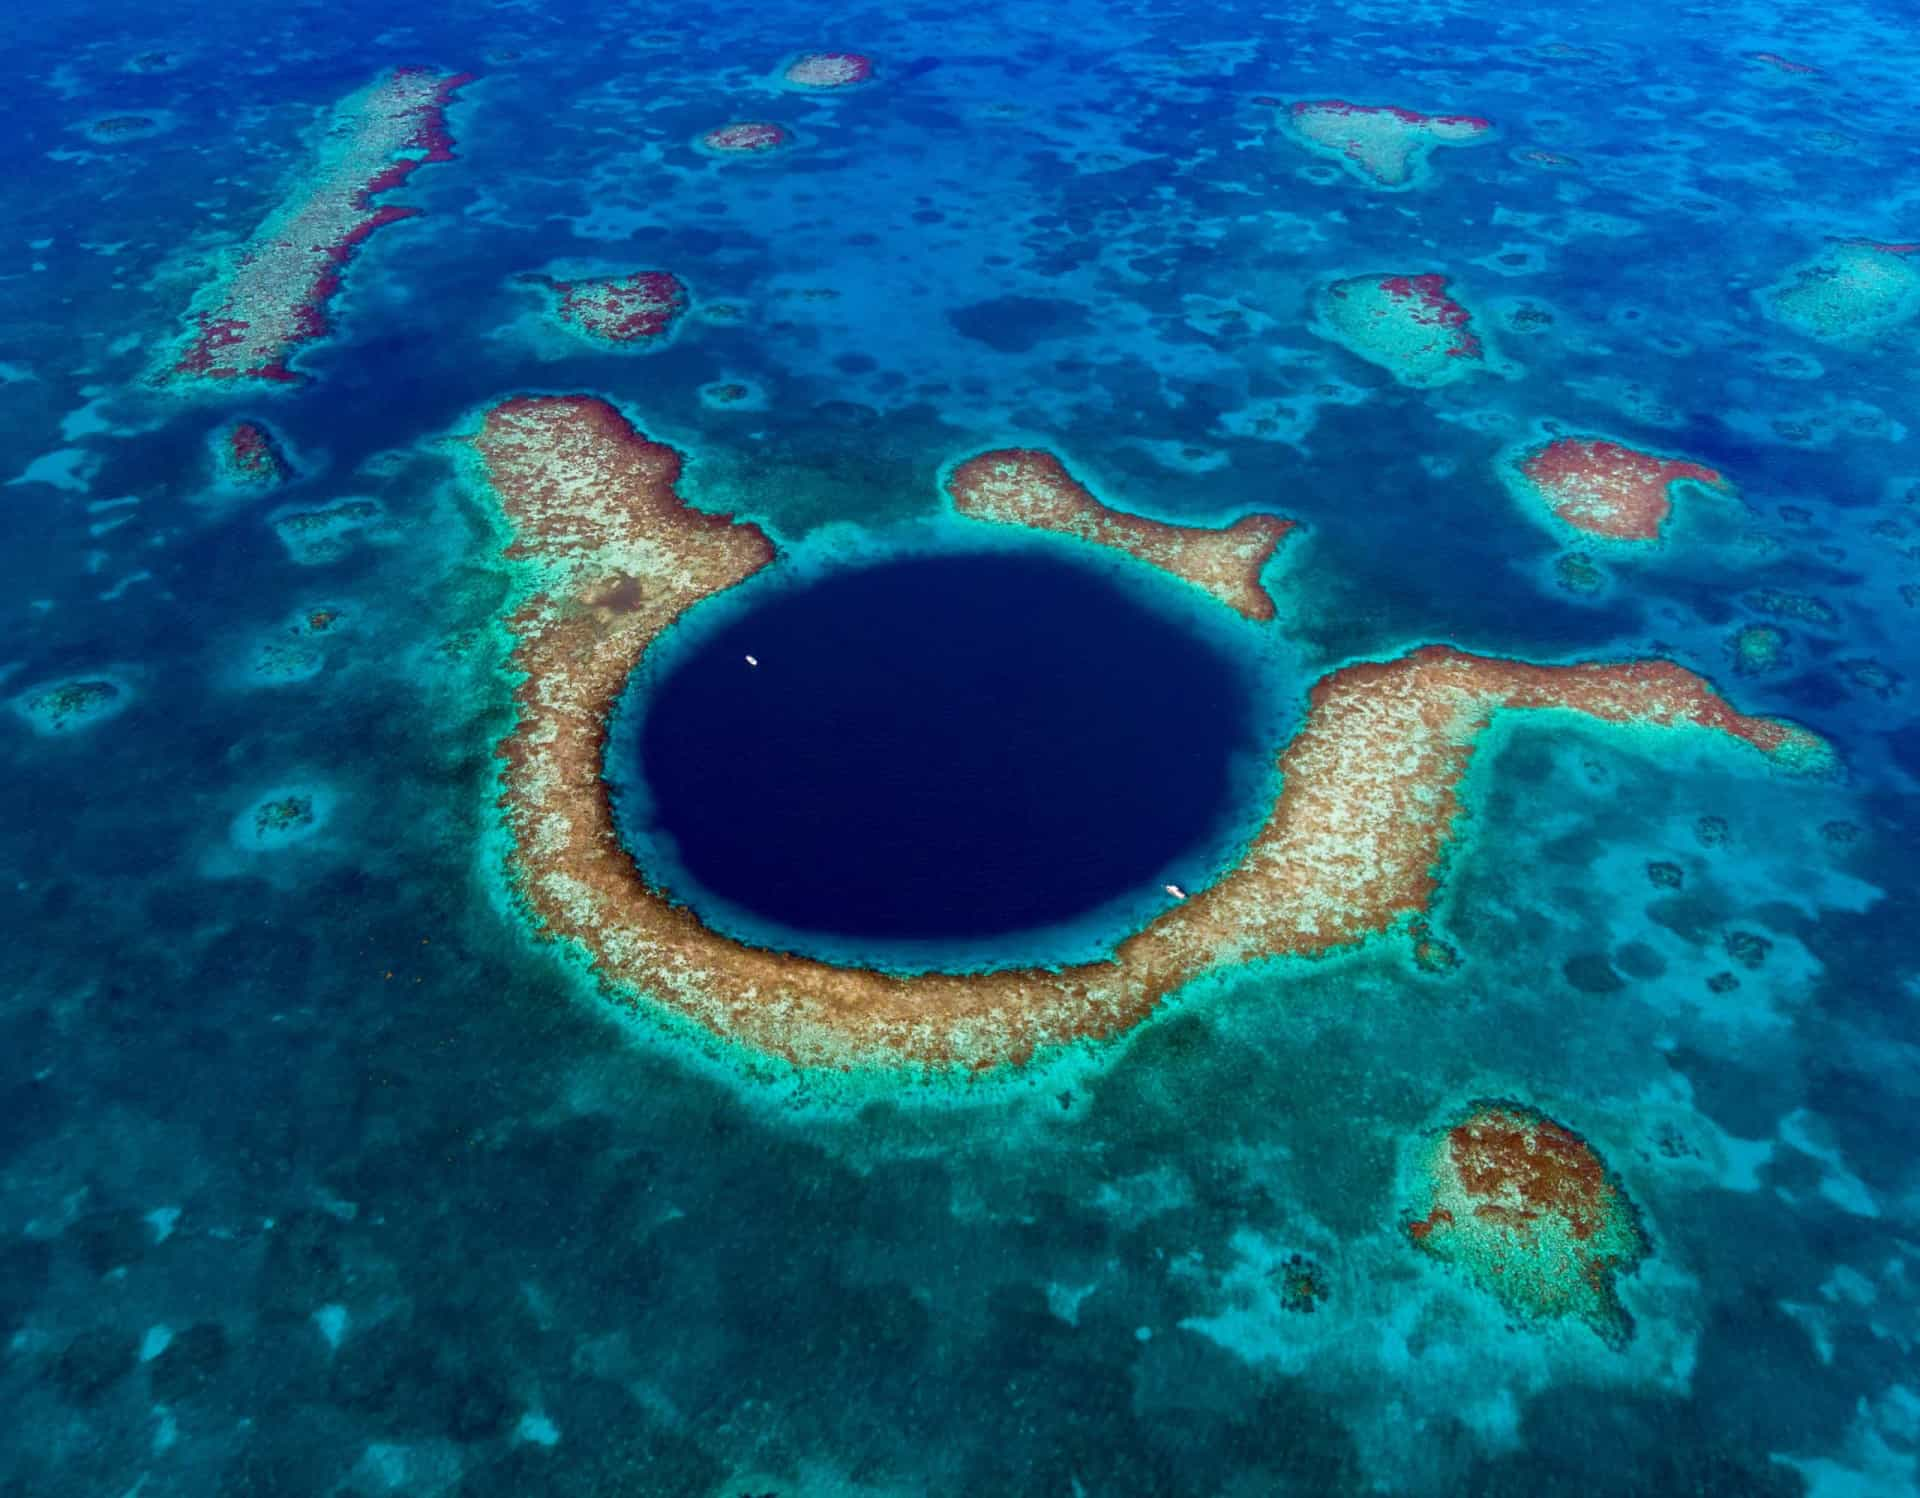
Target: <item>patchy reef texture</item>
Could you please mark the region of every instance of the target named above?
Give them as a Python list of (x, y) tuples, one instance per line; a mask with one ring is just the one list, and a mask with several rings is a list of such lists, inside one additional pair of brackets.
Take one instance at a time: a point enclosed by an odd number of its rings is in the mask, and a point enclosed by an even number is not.
[(445, 106), (469, 75), (441, 76), (424, 69), (402, 69), (338, 105), (322, 141), (318, 160), (244, 247), (231, 256), (222, 274), (198, 296), (190, 317), (195, 327), (184, 349), (158, 374), (162, 382), (245, 379), (288, 382), (298, 379), (285, 362), (296, 347), (325, 334), (325, 306), (341, 285), (342, 272), (360, 244), (381, 226), (416, 215), (418, 210), (392, 205), (374, 206), (373, 199), (402, 184), (420, 164), (452, 159), (452, 143), (445, 126)]
[(1416, 275), (1369, 275), (1336, 280), (1319, 291), (1313, 329), (1389, 372), (1403, 385), (1424, 388), (1448, 385), (1486, 367), (1484, 349), (1468, 309), (1448, 294), (1448, 277), (1435, 273)]
[(566, 327), (595, 342), (623, 346), (648, 346), (662, 341), (672, 332), (687, 308), (688, 296), (684, 284), (670, 272), (647, 269), (623, 277), (561, 281), (538, 275), (523, 278), (552, 293), (554, 317)]
[(272, 789), (235, 817), (229, 828), (229, 838), (235, 848), (248, 852), (273, 852), (311, 839), (327, 824), (336, 798), (331, 791), (321, 786), (305, 785)]
[(50, 736), (64, 735), (94, 726), (120, 713), (130, 702), (131, 694), (124, 684), (108, 676), (72, 678), (46, 683), (21, 693), (13, 699), (14, 710), (40, 734)]
[(1274, 515), (1252, 514), (1223, 529), (1213, 530), (1162, 523), (1108, 507), (1092, 496), (1052, 454), (1028, 448), (986, 452), (957, 465), (948, 477), (947, 488), (957, 511), (964, 516), (1063, 534), (1118, 550), (1204, 589), (1247, 618), (1263, 621), (1274, 617), (1274, 601), (1260, 583), (1261, 571), (1294, 524)]
[(1671, 511), (1675, 485), (1693, 484), (1721, 492), (1731, 492), (1730, 483), (1716, 470), (1694, 462), (1666, 457), (1610, 439), (1563, 436), (1512, 452), (1500, 459), (1499, 471), (1504, 482), (1531, 514), (1548, 514), (1577, 532), (1610, 541), (1656, 542)]
[(1360, 180), (1376, 188), (1402, 190), (1418, 186), (1431, 176), (1430, 156), (1437, 146), (1476, 144), (1488, 138), (1492, 127), (1486, 119), (1465, 115), (1432, 116), (1392, 106), (1366, 106), (1339, 100), (1298, 101), (1289, 106), (1285, 117), (1289, 135), (1308, 150), (1335, 161)]
[(1426, 1196), (1408, 1230), (1417, 1246), (1460, 1271), (1509, 1310), (1541, 1321), (1571, 1316), (1589, 1325), (1611, 1345), (1623, 1345), (1632, 1331), (1630, 1318), (1617, 1297), (1616, 1277), (1633, 1271), (1648, 1251), (1636, 1211), (1597, 1153), (1577, 1134), (1525, 1105), (1504, 1100), (1474, 1103), (1464, 1117), (1425, 1145), (1419, 1162)]
[(1862, 239), (1835, 240), (1819, 255), (1791, 269), (1783, 280), (1762, 293), (1762, 304), (1771, 318), (1808, 336), (1826, 342), (1843, 342), (1867, 337), (1909, 322), (1920, 310), (1920, 243), (1883, 243)]
[(790, 61), (781, 72), (781, 80), (787, 87), (810, 92), (831, 91), (855, 87), (870, 80), (873, 72), (872, 60), (862, 54), (847, 52), (818, 52), (802, 54)]
[(792, 140), (791, 133), (782, 126), (771, 122), (736, 122), (708, 131), (699, 138), (699, 146), (707, 152), (723, 156), (764, 155), (785, 147)]
[(1781, 669), (1788, 661), (1789, 637), (1785, 631), (1771, 624), (1749, 623), (1737, 630), (1728, 642), (1736, 671), (1745, 676), (1764, 675)]
[[(680, 456), (640, 434), (606, 401), (579, 396), (510, 399), (488, 411), (471, 443), (510, 533), (506, 554), (525, 584), (508, 618), (517, 719), (500, 745), (502, 806), (511, 836), (510, 876), (545, 933), (577, 943), (619, 994), (658, 1005), (722, 1038), (804, 1065), (990, 1066), (1023, 1061), (1044, 1045), (1117, 1035), (1146, 1017), (1164, 997), (1216, 966), (1275, 955), (1315, 955), (1384, 930), (1426, 909), (1459, 804), (1456, 791), (1479, 734), (1501, 709), (1563, 708), (1617, 724), (1697, 727), (1735, 737), (1783, 764), (1819, 755), (1822, 745), (1801, 729), (1736, 713), (1700, 678), (1669, 662), (1530, 666), (1432, 646), (1388, 662), (1358, 662), (1326, 676), (1313, 689), (1305, 724), (1279, 758), (1283, 790), (1239, 866), (1119, 944), (1111, 961), (1062, 970), (892, 976), (749, 947), (717, 934), (647, 884), (618, 835), (603, 769), (608, 717), (649, 644), (691, 605), (769, 566), (776, 550), (759, 528), (689, 508), (677, 495)], [(1091, 515), (1073, 534), (1099, 535)]]
[(241, 419), (228, 424), (217, 432), (214, 439), (217, 472), (220, 480), (227, 487), (257, 491), (279, 487), (292, 477), (292, 469), (281, 443), (264, 423), (251, 419)]
[(349, 498), (316, 508), (276, 514), (270, 521), (292, 560), (301, 565), (318, 566), (339, 560), (348, 554), (356, 536), (381, 518), (383, 511), (377, 501), (364, 498)]

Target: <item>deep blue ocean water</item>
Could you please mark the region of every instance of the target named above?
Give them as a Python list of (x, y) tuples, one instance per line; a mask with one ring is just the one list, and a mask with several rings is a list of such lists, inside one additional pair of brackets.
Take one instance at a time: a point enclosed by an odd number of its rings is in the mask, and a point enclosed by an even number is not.
[[(0, 1494), (632, 1495), (1911, 1494), (1920, 1442), (1915, 1072), (1916, 566), (1915, 324), (1832, 344), (1765, 320), (1754, 297), (1836, 237), (1920, 239), (1913, 16), (1894, 4), (953, 7), (301, 6), (28, 3), (6, 16), (7, 241), (0, 257), (0, 696), (103, 672), (125, 686), (125, 710), (88, 731), (48, 738), (0, 710), (0, 1398)], [(1344, 663), (1434, 641), (1538, 659), (1665, 655), (1709, 676), (1745, 710), (1796, 716), (1837, 746), (1841, 776), (1781, 781), (1726, 746), (1545, 717), (1497, 731), (1476, 759), (1433, 922), (1462, 963), (1424, 974), (1392, 938), (1326, 960), (1223, 971), (1120, 1042), (977, 1085), (799, 1082), (611, 1005), (503, 893), (492, 749), (511, 715), (494, 618), (510, 593), (487, 503), (445, 443), (493, 400), (522, 391), (601, 393), (688, 457), (687, 493), (762, 524), (796, 557), (941, 530), (943, 465), (1009, 442), (1052, 449), (1114, 504), (1193, 524), (1275, 509), (1302, 523), (1270, 570), (1277, 705), (1250, 708), (1254, 738), (1283, 742), (1304, 685)], [(425, 210), (364, 248), (298, 389), (162, 398), (140, 383), (218, 250), (251, 231), (306, 160), (318, 111), (395, 65), (478, 72), (450, 115), (458, 160), (420, 170), (394, 198)], [(1467, 1098), (1522, 1097), (1592, 1140), (1638, 1205), (1653, 1251), (1622, 1289), (1636, 1331), (1618, 1351), (1576, 1325), (1525, 1325), (1406, 1242), (1411, 1152)], [(1490, 464), (1548, 420), (1719, 466), (1739, 498), (1686, 506), (1665, 546), (1640, 559), (1598, 553), (1600, 592), (1560, 587), (1561, 538), (1516, 510)], [(1307, 331), (1310, 290), (1334, 276), (1445, 271), (1518, 375), (1417, 393)], [(1496, 139), (1436, 153), (1430, 185), (1376, 193), (1284, 140), (1269, 101), (1326, 97), (1486, 115)], [(659, 353), (603, 354), (551, 330), (521, 276), (678, 273), (695, 308)], [(213, 487), (207, 442), (239, 414), (273, 423), (301, 477), (260, 500)], [(780, 61), (813, 46), (872, 53), (876, 82), (842, 98), (771, 92)], [(753, 116), (787, 123), (799, 144), (776, 161), (713, 163), (690, 146), (704, 128)], [(380, 508), (324, 555), (295, 553), (276, 521), (350, 497)], [(340, 611), (310, 676), (263, 677), (260, 655), (316, 608)], [(315, 808), (306, 838), (269, 846), (246, 836), (255, 807), (294, 796)], [(1731, 635), (1770, 618), (1790, 637), (1776, 670), (1738, 673)], [(1295, 1256), (1318, 1265), (1329, 1294), (1304, 1313), (1280, 1293)], [(130, 112), (161, 128), (103, 143), (87, 123)], [(1054, 934), (1082, 942), (1116, 934), (1106, 907)], [(730, 380), (764, 399), (715, 409), (698, 392)], [(1763, 50), (1821, 69), (1796, 76), (1748, 59)]]
[(1199, 887), (1214, 871), (1213, 842), (1258, 825), (1271, 794), (1234, 774), (1235, 760), (1265, 755), (1252, 730), (1248, 683), (1216, 646), (1094, 571), (1042, 553), (953, 552), (904, 558), (827, 575), (748, 608), (635, 682), (636, 745), (614, 773), (643, 870), (717, 926), (730, 906), (789, 932), (788, 949), (812, 951), (807, 935), (877, 951), (903, 941), (925, 955), (938, 948), (1016, 956), (1033, 929), (1057, 927), (1169, 883)]

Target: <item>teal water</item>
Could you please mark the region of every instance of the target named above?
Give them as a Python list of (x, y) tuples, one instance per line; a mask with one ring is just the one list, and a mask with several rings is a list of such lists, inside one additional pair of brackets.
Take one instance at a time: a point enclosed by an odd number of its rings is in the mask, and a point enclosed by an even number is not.
[[(21, 704), (63, 679), (112, 681), (117, 714), (57, 736), (0, 712), (7, 915), (0, 971), (0, 1491), (12, 1494), (835, 1494), (1904, 1494), (1916, 1490), (1913, 1046), (1920, 471), (1911, 433), (1915, 322), (1830, 341), (1764, 316), (1765, 294), (1836, 238), (1914, 241), (1912, 27), (1885, 6), (1345, 7), (632, 8), (455, 6), (407, 17), (362, 5), (25, 7), (8, 22), (9, 245), (0, 261), (0, 695)], [(1398, 934), (1323, 960), (1221, 969), (1124, 1039), (974, 1084), (795, 1078), (607, 1002), (578, 961), (533, 938), (503, 883), (493, 747), (511, 719), (496, 616), (511, 591), (488, 504), (444, 440), (521, 391), (602, 393), (687, 458), (686, 493), (766, 526), (789, 556), (844, 553), (942, 517), (944, 466), (993, 445), (1047, 447), (1114, 504), (1198, 525), (1272, 509), (1302, 522), (1268, 574), (1288, 703), (1326, 671), (1432, 641), (1534, 659), (1667, 656), (1709, 677), (1744, 711), (1795, 717), (1837, 747), (1838, 777), (1787, 781), (1736, 747), (1540, 715), (1494, 730), (1471, 768), (1432, 923), (1459, 965), (1424, 972)], [(458, 159), (420, 169), (394, 198), (424, 211), (367, 241), (295, 388), (157, 395), (142, 382), (209, 266), (280, 201), (323, 107), (403, 63), (477, 73), (448, 116)], [(1589, 1139), (1637, 1205), (1651, 1253), (1619, 1286), (1634, 1332), (1615, 1348), (1576, 1322), (1526, 1322), (1407, 1241), (1418, 1147), (1467, 1100), (1518, 1097)], [(1687, 456), (1728, 473), (1738, 497), (1689, 505), (1652, 553), (1580, 552), (1516, 507), (1492, 464), (1547, 423)], [(1446, 272), (1507, 369), (1420, 392), (1309, 330), (1315, 286), (1385, 272)], [(1486, 116), (1491, 140), (1435, 152), (1426, 185), (1381, 193), (1286, 138), (1274, 102), (1323, 97)], [(664, 268), (687, 283), (692, 309), (657, 353), (603, 352), (550, 326), (523, 278)], [(287, 489), (254, 497), (214, 483), (208, 442), (238, 415), (270, 422), (297, 470)], [(842, 97), (774, 90), (781, 60), (813, 46), (872, 54), (875, 81)], [(761, 117), (789, 126), (794, 148), (766, 162), (714, 162), (691, 145), (706, 128)], [(1761, 621), (1787, 634), (1776, 664), (1743, 672), (1731, 640)], [(151, 123), (102, 140), (89, 123), (132, 113)], [(356, 500), (322, 531), (288, 522)], [(1288, 1293), (1302, 1262), (1325, 1293)]]

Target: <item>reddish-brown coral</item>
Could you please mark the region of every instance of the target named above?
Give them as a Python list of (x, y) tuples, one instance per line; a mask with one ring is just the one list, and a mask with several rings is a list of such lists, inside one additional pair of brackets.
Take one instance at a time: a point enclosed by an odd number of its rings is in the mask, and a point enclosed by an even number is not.
[[(1443, 646), (1341, 668), (1315, 685), (1304, 726), (1279, 756), (1282, 791), (1239, 866), (1118, 944), (1111, 961), (1076, 968), (897, 977), (749, 947), (717, 934), (649, 887), (618, 838), (602, 768), (608, 715), (650, 643), (692, 604), (738, 583), (774, 560), (774, 547), (758, 528), (690, 509), (676, 494), (679, 456), (636, 432), (612, 406), (591, 397), (511, 399), (487, 413), (473, 445), (513, 534), (508, 553), (531, 576), (532, 595), (510, 615), (518, 718), (502, 744), (502, 803), (513, 835), (512, 874), (531, 911), (549, 934), (577, 942), (619, 992), (648, 1000), (724, 1038), (807, 1065), (906, 1063), (983, 1067), (1026, 1059), (1041, 1045), (1116, 1035), (1145, 1018), (1163, 998), (1217, 965), (1276, 955), (1312, 955), (1365, 938), (1427, 908), (1458, 808), (1457, 789), (1479, 734), (1500, 710), (1568, 708), (1608, 722), (1699, 726), (1737, 737), (1780, 759), (1818, 746), (1800, 729), (1738, 714), (1695, 675), (1667, 662), (1544, 666), (1472, 656)], [(1096, 514), (1070, 532), (1102, 540)]]
[(1718, 471), (1691, 461), (1667, 457), (1608, 439), (1560, 437), (1523, 451), (1503, 463), (1503, 476), (1523, 497), (1543, 506), (1563, 523), (1585, 533), (1612, 540), (1656, 541), (1672, 509), (1670, 494), (1676, 484), (1691, 483), (1726, 493), (1732, 487)]
[(1068, 535), (1122, 551), (1209, 591), (1242, 615), (1258, 621), (1274, 617), (1274, 603), (1259, 581), (1262, 570), (1294, 523), (1273, 515), (1249, 515), (1220, 530), (1162, 523), (1108, 507), (1093, 497), (1052, 454), (1028, 448), (986, 452), (956, 466), (946, 484), (958, 512), (966, 516)]
[(1587, 1322), (1610, 1341), (1623, 1340), (1631, 1326), (1615, 1292), (1615, 1277), (1632, 1271), (1647, 1251), (1636, 1212), (1598, 1154), (1571, 1130), (1523, 1104), (1495, 1101), (1474, 1104), (1464, 1117), (1432, 1141), (1422, 1158), (1429, 1209), (1407, 1225), (1411, 1240), (1430, 1254), (1454, 1265), (1512, 1309), (1542, 1318), (1572, 1315)]
[(599, 341), (617, 344), (644, 344), (658, 341), (670, 333), (684, 312), (688, 301), (685, 287), (672, 273), (664, 271), (639, 271), (623, 277), (558, 281), (543, 277), (527, 278), (551, 291), (557, 298), (555, 313), (560, 321)]
[(1491, 129), (1490, 121), (1472, 115), (1430, 115), (1392, 106), (1367, 106), (1336, 99), (1294, 102), (1288, 112), (1288, 126), (1294, 138), (1305, 147), (1338, 162), (1351, 173), (1374, 187), (1401, 188), (1416, 185), (1429, 174), (1429, 157), (1436, 146), (1472, 144), (1486, 138)]
[(389, 205), (375, 208), (372, 199), (402, 184), (420, 164), (452, 160), (452, 142), (445, 125), (445, 106), (471, 75), (437, 76), (426, 69), (401, 69), (342, 105), (325, 139), (321, 160), (202, 296), (204, 306), (192, 315), (196, 328), (185, 349), (159, 376), (162, 381), (192, 379), (294, 381), (285, 361), (295, 347), (326, 333), (324, 306), (339, 289), (343, 270), (361, 243), (382, 226), (415, 215), (418, 210)]

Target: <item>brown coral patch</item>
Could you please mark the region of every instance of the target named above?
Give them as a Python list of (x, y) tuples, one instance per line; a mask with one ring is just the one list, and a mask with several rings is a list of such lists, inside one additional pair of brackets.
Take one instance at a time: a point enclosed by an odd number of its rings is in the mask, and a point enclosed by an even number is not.
[(966, 516), (1063, 534), (1116, 549), (1207, 590), (1245, 617), (1261, 622), (1274, 617), (1274, 601), (1261, 585), (1260, 573), (1295, 523), (1270, 514), (1249, 515), (1221, 530), (1163, 523), (1108, 507), (1092, 496), (1051, 453), (1029, 449), (1008, 449), (983, 453), (955, 467), (946, 484), (958, 512)]

